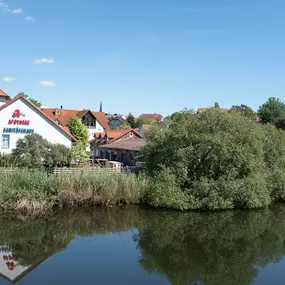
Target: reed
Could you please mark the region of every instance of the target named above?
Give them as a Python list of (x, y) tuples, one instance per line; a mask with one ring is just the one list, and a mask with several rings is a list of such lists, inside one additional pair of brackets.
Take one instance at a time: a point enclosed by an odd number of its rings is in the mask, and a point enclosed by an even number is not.
[(143, 201), (148, 185), (146, 177), (142, 176), (137, 176), (132, 174), (89, 171), (81, 171), (77, 173), (56, 175), (52, 175), (43, 170), (33, 170), (20, 168), (7, 170), (2, 168), (0, 171), (0, 209), (34, 212), (40, 212), (50, 209), (55, 206), (62, 207), (108, 206), (118, 204), (138, 204)]

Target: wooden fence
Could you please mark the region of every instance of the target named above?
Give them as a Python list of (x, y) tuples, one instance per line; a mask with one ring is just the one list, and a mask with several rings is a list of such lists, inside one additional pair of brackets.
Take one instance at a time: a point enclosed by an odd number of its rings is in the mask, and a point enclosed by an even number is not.
[(5, 167), (1, 167), (0, 170), (1, 173), (12, 173), (16, 171), (16, 168), (12, 168), (8, 167), (7, 168)]
[(53, 174), (68, 174), (84, 172), (99, 172), (112, 173), (117, 172), (116, 169), (108, 168), (91, 167), (85, 168), (75, 168), (62, 167), (58, 168), (54, 168), (53, 170)]

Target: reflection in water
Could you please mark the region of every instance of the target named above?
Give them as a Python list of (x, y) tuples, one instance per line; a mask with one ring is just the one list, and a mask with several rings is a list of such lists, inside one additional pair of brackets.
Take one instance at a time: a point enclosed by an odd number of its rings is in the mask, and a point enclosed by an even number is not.
[[(253, 284), (257, 277), (260, 269), (270, 263), (278, 263), (285, 254), (285, 224), (284, 220), (285, 208), (280, 206), (273, 209), (247, 212), (243, 211), (212, 213), (181, 213), (166, 211), (147, 210), (137, 207), (105, 209), (97, 209), (87, 212), (63, 212), (52, 215), (47, 218), (13, 218), (4, 216), (0, 218), (1, 227), (0, 232), (0, 272), (2, 277), (14, 282), (20, 280), (29, 272), (44, 262), (48, 258), (67, 247), (72, 240), (77, 236), (103, 235), (107, 238), (110, 233), (127, 231), (134, 228), (138, 229), (133, 235), (133, 239), (140, 253), (140, 258), (134, 262), (149, 273), (155, 273), (169, 280), (171, 284), (180, 285), (194, 284), (217, 285), (235, 285)], [(113, 268), (106, 268), (107, 272), (112, 273)], [(133, 279), (129, 284), (135, 284), (137, 280)], [(90, 272), (90, 280), (95, 272)]]

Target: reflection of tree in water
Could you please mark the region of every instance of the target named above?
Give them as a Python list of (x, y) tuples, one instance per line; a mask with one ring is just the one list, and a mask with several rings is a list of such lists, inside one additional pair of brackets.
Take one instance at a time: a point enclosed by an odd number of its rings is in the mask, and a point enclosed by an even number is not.
[(155, 272), (165, 277), (175, 285), (197, 284), (214, 285), (234, 285), (251, 284), (258, 275), (258, 266), (264, 266), (272, 262), (278, 262), (285, 253), (285, 226), (284, 219), (285, 209), (279, 206), (278, 209), (246, 212), (194, 213), (178, 213), (168, 212), (147, 215), (147, 221), (139, 234), (134, 237), (142, 254), (140, 262), (147, 272)]
[(6, 245), (13, 253), (17, 262), (23, 266), (28, 266), (38, 264), (49, 257), (65, 248), (76, 235), (83, 236), (128, 230), (134, 223), (135, 214), (138, 208), (130, 207), (127, 211), (116, 209), (110, 210), (94, 209), (91, 211), (78, 211), (74, 212), (68, 211), (62, 212), (46, 217), (30, 217), (23, 219), (14, 218), (10, 216), (0, 216), (0, 245)]
[(89, 211), (63, 212), (45, 217), (20, 219), (0, 216), (0, 245), (7, 246), (11, 249), (17, 261), (23, 266), (34, 266), (59, 251), (65, 248), (76, 235), (87, 236), (124, 231), (137, 227), (139, 232), (133, 237), (142, 253), (140, 264), (149, 272), (155, 272), (165, 277), (174, 285), (198, 284), (211, 285), (238, 285), (251, 284), (258, 273), (258, 266), (264, 266), (272, 262), (278, 262), (285, 253), (285, 224), (284, 219), (285, 207), (278, 207), (274, 210), (222, 212), (216, 213), (182, 213), (166, 211), (144, 210), (138, 207), (126, 207), (128, 208), (94, 209)]

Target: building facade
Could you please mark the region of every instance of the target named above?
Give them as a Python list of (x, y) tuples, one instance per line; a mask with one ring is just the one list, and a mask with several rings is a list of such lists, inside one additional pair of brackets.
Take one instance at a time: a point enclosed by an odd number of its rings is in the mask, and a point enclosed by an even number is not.
[(128, 130), (111, 130), (107, 132), (103, 133), (98, 133), (93, 140), (90, 141), (90, 146), (93, 159), (94, 158), (106, 159), (110, 161), (118, 161), (123, 163), (129, 166), (134, 166), (135, 160), (136, 155), (141, 147), (145, 144), (145, 141), (139, 133), (134, 130), (130, 129)]
[(59, 125), (64, 127), (68, 127), (67, 126), (72, 117), (76, 117), (80, 119), (88, 131), (89, 135), (89, 140), (93, 139), (95, 134), (109, 130), (109, 127), (107, 118), (103, 112), (94, 112), (90, 110), (69, 110), (61, 108), (42, 108), (42, 110), (46, 115), (52, 119)]
[(66, 128), (60, 126), (34, 105), (28, 100), (22, 97), (18, 97), (0, 106), (0, 139), (1, 137), (0, 153), (9, 154), (16, 146), (17, 141), (29, 134), (37, 133), (52, 143), (56, 143), (71, 147), (76, 140), (69, 132)]
[(115, 116), (117, 115), (110, 117), (109, 122), (109, 126), (111, 130), (120, 129), (123, 123), (127, 121), (121, 116)]

